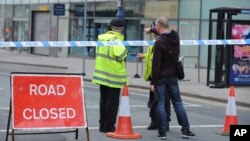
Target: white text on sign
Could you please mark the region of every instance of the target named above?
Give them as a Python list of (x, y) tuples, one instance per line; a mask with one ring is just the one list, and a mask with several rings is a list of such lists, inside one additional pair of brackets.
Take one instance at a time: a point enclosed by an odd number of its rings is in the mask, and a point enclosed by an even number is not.
[(23, 115), (24, 119), (29, 120), (33, 120), (44, 119), (42, 120), (51, 119), (71, 119), (75, 118), (76, 114), (76, 112), (74, 108), (54, 108), (46, 109), (48, 108), (43, 108), (39, 110), (38, 110), (34, 108), (26, 108), (25, 110), (24, 108)]
[[(49, 119), (71, 119), (75, 118), (76, 114), (76, 112), (74, 108), (53, 108), (47, 109), (49, 108), (43, 108), (39, 110), (38, 110), (34, 108), (26, 108), (25, 110), (24, 108), (23, 115), (24, 119), (28, 120)], [(40, 95), (41, 96), (50, 96), (48, 95), (60, 96), (65, 95), (66, 91), (66, 89), (64, 85), (47, 85), (43, 84), (39, 85), (34, 84), (30, 84), (29, 91), (30, 92), (29, 95), (34, 96)]]
[(43, 84), (39, 85), (34, 84), (30, 84), (30, 95), (39, 95), (43, 96), (48, 95), (56, 95), (60, 96), (61, 95), (65, 95), (66, 91), (66, 89), (64, 85), (51, 85), (47, 86)]

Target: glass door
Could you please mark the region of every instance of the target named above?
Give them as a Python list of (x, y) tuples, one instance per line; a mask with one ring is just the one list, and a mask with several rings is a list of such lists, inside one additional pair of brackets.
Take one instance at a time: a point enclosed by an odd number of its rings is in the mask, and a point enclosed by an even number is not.
[[(16, 41), (28, 41), (28, 21), (14, 21), (14, 31), (13, 40)], [(14, 52), (15, 50), (18, 51), (19, 53), (23, 52), (27, 52), (26, 53), (28, 52), (28, 48), (27, 47), (24, 47), (20, 48), (14, 48)]]
[[(69, 24), (71, 25), (70, 28), (70, 41), (83, 41), (84, 39), (84, 19), (82, 18), (75, 18), (70, 20), (71, 23)], [(82, 57), (84, 52), (84, 48), (82, 47), (71, 47), (70, 50), (70, 55), (78, 57)]]

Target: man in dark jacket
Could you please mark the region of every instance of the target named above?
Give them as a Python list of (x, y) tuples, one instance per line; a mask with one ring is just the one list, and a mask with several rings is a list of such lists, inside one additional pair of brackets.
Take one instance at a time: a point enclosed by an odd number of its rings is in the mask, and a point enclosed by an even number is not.
[[(149, 130), (153, 130), (157, 129), (158, 125), (158, 123), (155, 110), (156, 102), (157, 97), (155, 97), (154, 92), (150, 90), (149, 93), (149, 98), (148, 105), (147, 103), (149, 110), (150, 108), (149, 115), (151, 119), (150, 125), (146, 128)], [(153, 50), (153, 46), (149, 46), (147, 50), (147, 53), (144, 54), (140, 53), (137, 54), (137, 58), (141, 58), (145, 59), (146, 62), (145, 66), (145, 70), (144, 79), (146, 81), (150, 81), (152, 73), (152, 62)], [(153, 33), (156, 41), (159, 34), (155, 28), (155, 21), (153, 21), (151, 28), (143, 29), (145, 30), (147, 34), (149, 34)], [(170, 123), (171, 119), (170, 117), (171, 115), (170, 103), (170, 99), (168, 95), (166, 95), (166, 99), (165, 109), (167, 113), (167, 118)]]
[(182, 103), (179, 90), (178, 82), (175, 69), (177, 64), (180, 52), (180, 42), (178, 34), (174, 31), (169, 29), (169, 25), (168, 21), (166, 17), (161, 17), (156, 20), (156, 29), (160, 36), (154, 45), (153, 57), (152, 66), (152, 70), (151, 89), (153, 91), (158, 95), (158, 100), (156, 106), (156, 111), (158, 119), (160, 124), (158, 128), (158, 135), (162, 140), (166, 140), (166, 133), (169, 129), (166, 112), (164, 108), (165, 106), (165, 94), (168, 94), (172, 103), (177, 116), (178, 123), (182, 126), (182, 138), (190, 138), (196, 136), (190, 131), (190, 127), (187, 115)]

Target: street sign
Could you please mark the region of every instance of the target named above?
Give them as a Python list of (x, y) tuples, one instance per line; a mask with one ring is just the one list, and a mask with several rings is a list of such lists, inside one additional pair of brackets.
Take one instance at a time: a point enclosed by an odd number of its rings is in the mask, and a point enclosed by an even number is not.
[(65, 14), (65, 4), (54, 4), (54, 15), (57, 16), (64, 16)]
[(12, 96), (12, 105), (13, 125), (13, 129), (43, 129), (66, 128), (82, 128), (87, 127), (87, 124), (84, 100), (83, 87), (83, 80), (81, 75), (72, 75), (32, 74), (14, 74), (11, 76)]

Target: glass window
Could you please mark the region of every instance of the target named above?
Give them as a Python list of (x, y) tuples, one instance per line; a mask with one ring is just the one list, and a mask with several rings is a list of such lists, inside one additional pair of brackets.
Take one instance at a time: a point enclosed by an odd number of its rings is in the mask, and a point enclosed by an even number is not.
[(29, 1), (31, 0), (22, 0), (22, 4), (29, 4)]
[(30, 3), (33, 4), (38, 4), (38, 0), (30, 0)]
[[(207, 67), (207, 60), (208, 50), (208, 46), (203, 45), (203, 46), (200, 47), (200, 54), (202, 54), (202, 57), (200, 57), (200, 62), (201, 66)], [(207, 21), (202, 21), (201, 26), (201, 39), (208, 39), (209, 33), (209, 22)], [(214, 69), (215, 67), (215, 58), (216, 46), (214, 45), (210, 48), (212, 48), (212, 55), (211, 60), (212, 58), (211, 64), (211, 68)], [(217, 31), (216, 29), (217, 27), (215, 22), (213, 22), (213, 24), (212, 39), (216, 39), (216, 31)]]
[(5, 0), (0, 0), (0, 4), (5, 4)]
[(68, 40), (68, 32), (69, 28), (68, 30), (69, 26), (69, 19), (65, 18), (59, 18), (59, 31), (58, 29), (59, 35), (59, 40), (64, 41)]
[(59, 0), (59, 2), (69, 2), (69, 0)]
[(48, 0), (39, 0), (39, 3), (42, 3), (40, 4), (44, 3), (48, 3)]
[[(203, 67), (207, 67), (207, 59), (208, 51), (208, 47), (207, 45), (203, 45), (201, 46), (200, 47), (200, 55), (201, 53), (202, 57), (200, 57), (200, 66)], [(208, 29), (209, 25), (209, 22), (207, 21), (202, 21), (201, 26), (201, 32), (200, 30), (201, 34), (201, 39), (208, 39), (209, 27)]]
[(117, 12), (117, 8), (116, 1), (112, 1), (108, 2), (107, 1), (105, 2), (96, 2), (95, 5), (95, 10), (96, 8), (95, 15), (97, 17), (115, 17)]
[(26, 21), (15, 21), (14, 24), (14, 41), (27, 41), (29, 36), (28, 35), (28, 22)]
[(0, 15), (1, 17), (5, 17), (5, 5), (0, 5)]
[[(69, 40), (68, 37), (69, 39), (68, 35), (69, 37), (68, 31), (69, 33), (69, 19), (67, 18), (59, 18), (58, 36), (58, 40), (61, 41), (67, 41)], [(61, 47), (63, 48), (59, 48), (58, 51), (58, 56), (63, 57), (67, 57), (68, 55), (68, 49), (70, 48)]]
[(177, 31), (178, 23), (177, 21), (171, 21), (170, 19), (169, 24), (169, 29)]
[[(3, 31), (4, 31), (4, 25), (5, 19), (1, 17), (0, 20), (0, 30)], [(5, 40), (4, 36), (4, 32), (1, 32), (0, 35), (0, 41), (4, 41)]]
[(177, 0), (169, 1), (164, 1), (146, 0), (145, 3), (144, 14), (145, 18), (155, 18), (159, 17), (159, 13), (161, 14), (160, 16), (165, 16), (169, 18), (170, 19), (177, 19), (178, 17), (178, 2)]
[(87, 5), (87, 10), (88, 14), (87, 12), (88, 16), (89, 17), (90, 17), (94, 16), (95, 6), (95, 2), (88, 2)]
[(200, 17), (200, 0), (180, 0), (180, 18), (183, 19), (199, 19)]
[(27, 5), (18, 5), (14, 6), (14, 16), (17, 17), (28, 17), (29, 15), (29, 6)]
[(13, 15), (13, 6), (9, 5), (6, 5), (5, 8), (5, 16), (8, 17), (12, 17)]
[[(212, 45), (211, 48), (211, 62), (210, 67), (211, 67), (209, 71), (210, 74), (209, 81), (215, 81), (215, 71), (216, 63), (215, 65), (216, 60), (215, 62), (216, 54), (216, 45)], [(208, 55), (208, 46), (201, 46), (200, 54), (202, 54), (202, 57), (200, 57), (200, 63), (202, 67), (204, 65), (206, 67), (207, 67)], [(201, 26), (201, 38), (204, 39), (208, 39), (209, 31), (209, 22), (207, 21), (202, 21)], [(216, 39), (216, 33), (217, 29), (216, 31), (217, 26), (215, 25), (217, 25), (214, 21), (213, 24), (212, 39)], [(203, 27), (208, 27), (206, 28)]]
[(14, 4), (21, 4), (21, 0), (14, 0)]
[(84, 37), (83, 36), (83, 27), (84, 29), (83, 25), (84, 21), (83, 21), (84, 19), (82, 18), (78, 18), (80, 19), (73, 19), (72, 22), (72, 27), (73, 25), (72, 30), (73, 40), (78, 41), (82, 41)]
[[(203, 0), (202, 5), (202, 19), (209, 19), (209, 13), (210, 9), (222, 7), (245, 7), (249, 8), (250, 7), (250, 3), (249, 0), (236, 0), (238, 1), (234, 0), (211, 0), (207, 1)], [(250, 19), (250, 14), (241, 14), (236, 16), (238, 20), (239, 19)]]
[(49, 0), (49, 3), (56, 3), (60, 2), (60, 0)]
[(69, 2), (82, 2), (82, 0), (72, 0)]
[(12, 26), (13, 21), (12, 23), (12, 18), (5, 18), (4, 23), (4, 28), (3, 32), (4, 38), (6, 41), (11, 41), (12, 40), (13, 28), (13, 24)]
[[(199, 39), (199, 21), (197, 20), (181, 20), (180, 23), (180, 28), (179, 26), (180, 33), (179, 31), (180, 39), (183, 40), (195, 40)], [(191, 46), (185, 47), (187, 46), (181, 46), (181, 55), (185, 56), (184, 59), (184, 65), (187, 67), (195, 67), (197, 65), (198, 49), (200, 47), (193, 45), (195, 46)]]
[(183, 40), (195, 40), (199, 39), (199, 21), (197, 20), (181, 20), (180, 23), (180, 29), (179, 27), (180, 33), (180, 38)]
[[(83, 27), (84, 19), (82, 18), (77, 18), (73, 19), (70, 19), (71, 24), (70, 31), (71, 29), (70, 34), (70, 40), (73, 41), (83, 41), (84, 39), (83, 33), (84, 31), (84, 25)], [(77, 56), (79, 57), (83, 55), (84, 49), (85, 48), (80, 47), (82, 48), (75, 48), (71, 47), (70, 49), (71, 55)]]
[[(28, 30), (29, 32), (28, 25), (28, 21), (14, 21), (14, 25), (13, 29), (14, 27), (13, 31), (14, 29), (13, 37), (14, 39), (12, 40), (17, 41), (28, 41), (29, 39)], [(28, 51), (28, 48), (24, 47), (26, 48), (12, 48), (15, 50), (19, 50), (17, 51), (21, 53), (23, 51)]]
[[(141, 39), (141, 32), (137, 32), (142, 30), (140, 28), (140, 24), (139, 20), (128, 20), (130, 21), (126, 21), (126, 40), (136, 40)], [(142, 52), (142, 46), (129, 46), (125, 47), (128, 49), (128, 55), (127, 59), (130, 61), (136, 61), (136, 55), (138, 52)]]
[(129, 0), (124, 0), (125, 14), (126, 17), (143, 17), (142, 11), (142, 7), (144, 3), (144, 2), (140, 0), (141, 1)]
[(6, 0), (6, 4), (13, 4), (13, 0)]

